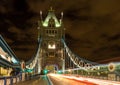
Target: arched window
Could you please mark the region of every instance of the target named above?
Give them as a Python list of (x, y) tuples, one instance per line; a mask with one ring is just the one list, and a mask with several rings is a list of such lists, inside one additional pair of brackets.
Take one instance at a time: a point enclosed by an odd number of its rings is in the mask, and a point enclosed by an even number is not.
[(48, 26), (51, 27), (55, 27), (55, 22), (53, 18), (51, 17), (49, 20)]

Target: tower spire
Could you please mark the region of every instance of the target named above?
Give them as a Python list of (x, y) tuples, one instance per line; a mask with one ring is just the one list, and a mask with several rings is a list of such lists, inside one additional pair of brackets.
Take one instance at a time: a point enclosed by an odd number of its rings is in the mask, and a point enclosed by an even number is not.
[(61, 12), (61, 17), (60, 22), (62, 25), (63, 16), (63, 12)]
[(63, 19), (63, 12), (61, 12), (61, 19)]
[(51, 6), (49, 11), (54, 11), (52, 6)]
[(40, 15), (41, 21), (43, 21), (42, 16), (42, 11), (40, 11)]

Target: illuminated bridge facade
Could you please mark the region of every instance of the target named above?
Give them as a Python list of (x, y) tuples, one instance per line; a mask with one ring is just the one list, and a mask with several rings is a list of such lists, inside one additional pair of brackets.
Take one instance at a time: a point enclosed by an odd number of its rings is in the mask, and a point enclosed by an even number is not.
[(120, 63), (118, 62), (107, 64), (99, 64), (95, 62), (92, 62), (81, 57), (75, 54), (70, 50), (65, 41), (65, 30), (63, 22), (63, 13), (61, 13), (61, 17), (58, 21), (58, 19), (55, 15), (54, 10), (51, 8), (48, 13), (48, 14), (44, 20), (42, 16), (42, 11), (40, 11), (40, 16), (41, 20), (39, 21), (38, 22), (38, 46), (37, 51), (35, 56), (33, 57), (28, 61), (27, 62), (21, 61), (17, 58), (5, 41), (2, 37), (1, 35), (0, 38), (0, 73), (1, 77), (0, 82), (2, 82), (3, 85), (16, 83), (18, 82), (27, 80), (31, 78), (32, 76), (34, 79), (35, 75), (51, 73), (60, 74), (79, 76), (82, 76), (92, 78), (104, 79), (114, 81), (120, 81)]

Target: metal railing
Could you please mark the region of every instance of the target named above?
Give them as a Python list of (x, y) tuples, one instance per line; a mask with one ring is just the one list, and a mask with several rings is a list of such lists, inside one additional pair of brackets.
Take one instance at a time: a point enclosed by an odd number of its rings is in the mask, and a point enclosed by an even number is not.
[(23, 73), (21, 73), (15, 76), (5, 77), (0, 77), (0, 85), (13, 85), (17, 83), (22, 82), (28, 80), (34, 79), (35, 78), (39, 78), (40, 76), (40, 74), (34, 74), (34, 75)]
[[(69, 69), (64, 72), (65, 75), (67, 75), (71, 76), (69, 75), (79, 77), (80, 76), (81, 77), (92, 78), (106, 80), (115, 81), (119, 81), (120, 83), (120, 75), (117, 74), (113, 72), (114, 73), (109, 72), (107, 73), (103, 73), (93, 72), (95, 71), (91, 72), (86, 71), (88, 70), (84, 70), (82, 69), (79, 68), (75, 69)], [(104, 72), (104, 71), (103, 70), (103, 72)]]
[(24, 81), (23, 75), (22, 74), (18, 74), (17, 76), (4, 77), (0, 77), (0, 85), (12, 85), (21, 81)]

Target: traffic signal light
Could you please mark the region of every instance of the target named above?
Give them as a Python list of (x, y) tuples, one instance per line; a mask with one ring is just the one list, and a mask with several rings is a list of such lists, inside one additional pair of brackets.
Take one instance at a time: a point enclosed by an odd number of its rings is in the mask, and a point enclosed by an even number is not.
[(47, 68), (46, 70), (45, 68), (43, 71), (44, 74), (47, 74), (48, 72)]

